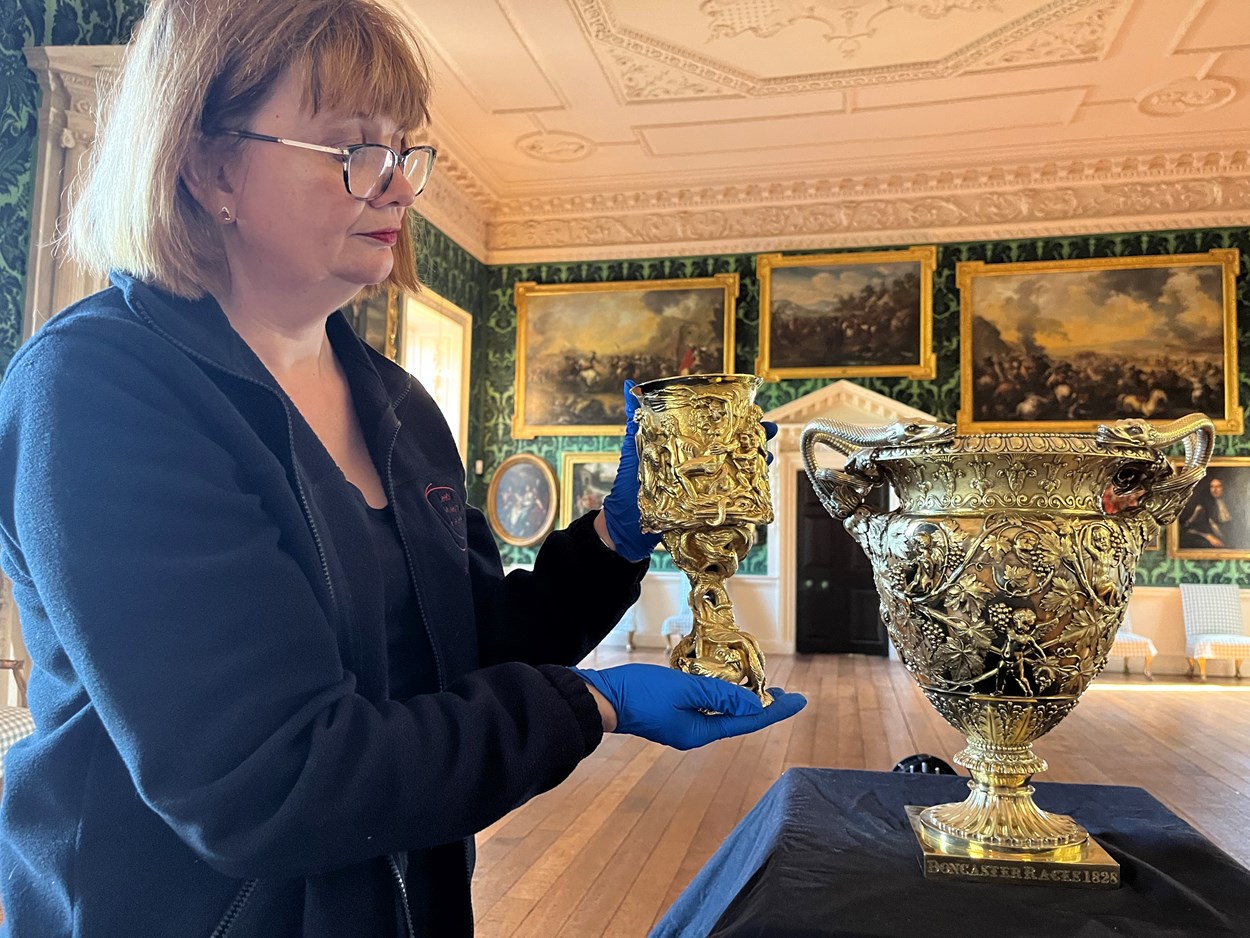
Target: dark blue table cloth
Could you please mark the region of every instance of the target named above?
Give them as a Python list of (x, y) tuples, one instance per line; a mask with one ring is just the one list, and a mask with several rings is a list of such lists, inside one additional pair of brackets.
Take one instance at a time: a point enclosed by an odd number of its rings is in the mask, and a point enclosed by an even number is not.
[(1035, 799), (1042, 809), (1072, 815), (1089, 830), (1121, 865), (1122, 887), (1112, 890), (925, 880), (919, 863), (920, 851), (903, 807), (961, 800), (967, 795), (967, 777), (802, 768), (785, 772), (734, 830), (654, 929), (650, 938), (801, 938), (844, 936), (959, 936), (969, 938), (1037, 938), (1115, 936), (1250, 936), (1250, 872), (1139, 787), (1038, 783)]

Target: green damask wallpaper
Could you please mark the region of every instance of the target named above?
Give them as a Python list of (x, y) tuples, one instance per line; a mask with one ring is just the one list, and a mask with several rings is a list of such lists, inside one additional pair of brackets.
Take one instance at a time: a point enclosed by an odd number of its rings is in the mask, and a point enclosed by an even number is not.
[[(516, 335), (513, 283), (523, 280), (558, 283), (685, 278), (737, 271), (742, 283), (736, 318), (736, 369), (753, 371), (758, 344), (759, 287), (751, 254), (486, 267), (435, 228), (427, 227), (422, 240), (422, 275), (431, 288), (474, 315), (469, 460), (484, 460), (483, 476), (470, 475), (470, 498), (483, 505), (491, 472), (507, 455), (524, 450), (539, 454), (558, 471), (563, 450), (617, 450), (621, 437), (556, 437), (517, 442), (511, 438)], [(25, 287), (38, 90), (21, 52), (25, 46), (124, 43), (145, 7), (143, 0), (11, 0), (0, 13), (0, 371), (6, 366), (19, 342)], [(1214, 247), (1239, 247), (1243, 258), (1237, 289), (1239, 310), (1250, 309), (1250, 231), (1244, 228), (940, 244), (934, 296), (934, 338), (939, 372), (933, 381), (881, 378), (860, 379), (864, 386), (951, 421), (959, 406), (958, 294), (955, 284), (955, 263), (966, 260), (1000, 262), (1206, 251)], [(1140, 584), (1165, 586), (1184, 581), (1240, 582), (1250, 570), (1250, 562), (1175, 560), (1161, 550), (1145, 554), (1139, 572)], [(827, 380), (811, 379), (765, 384), (759, 402), (767, 410), (820, 388)], [(1250, 404), (1250, 325), (1244, 318), (1239, 327), (1242, 402)], [(1249, 435), (1218, 438), (1217, 455), (1250, 455)], [(740, 573), (762, 573), (766, 568), (766, 551), (755, 550)], [(503, 546), (505, 563), (532, 560), (533, 551)], [(659, 557), (657, 567), (667, 567), (667, 558)]]
[[(513, 290), (514, 282), (564, 283), (699, 277), (736, 270), (742, 281), (736, 316), (736, 370), (752, 372), (758, 348), (759, 287), (752, 254), (638, 260), (497, 266), (486, 268), (481, 308), (465, 307), (475, 312), (471, 446), (470, 460), (482, 458), (487, 470), (481, 478), (471, 479), (470, 498), (482, 506), (491, 472), (507, 455), (523, 450), (539, 454), (558, 472), (563, 450), (606, 450), (618, 448), (621, 438), (548, 437), (523, 442), (511, 439), (516, 336)], [(933, 381), (919, 381), (897, 378), (855, 379), (869, 388), (953, 423), (959, 404), (959, 298), (955, 280), (955, 264), (977, 259), (992, 263), (1097, 257), (1202, 252), (1221, 247), (1238, 248), (1242, 254), (1242, 270), (1237, 282), (1238, 310), (1250, 310), (1250, 229), (1235, 228), (986, 242), (939, 244), (934, 284), (934, 339), (939, 371)], [(1182, 582), (1241, 582), (1250, 571), (1250, 562), (1176, 560), (1162, 550), (1145, 553), (1139, 571), (1140, 585), (1167, 586)], [(809, 393), (830, 382), (827, 378), (766, 383), (758, 397), (766, 411)], [(1250, 403), (1250, 324), (1243, 316), (1239, 325), (1242, 404)], [(1250, 455), (1250, 434), (1240, 437), (1217, 437), (1217, 455)], [(765, 573), (766, 551), (755, 550), (739, 573)], [(505, 562), (520, 563), (532, 559), (533, 550), (504, 547)], [(666, 556), (657, 566), (667, 566)]]
[(0, 373), (4, 370), (20, 342), (34, 173), (33, 164), (39, 91), (34, 77), (26, 65), (22, 49), (34, 45), (93, 45), (126, 42), (145, 5), (144, 0), (1, 0), (0, 8)]

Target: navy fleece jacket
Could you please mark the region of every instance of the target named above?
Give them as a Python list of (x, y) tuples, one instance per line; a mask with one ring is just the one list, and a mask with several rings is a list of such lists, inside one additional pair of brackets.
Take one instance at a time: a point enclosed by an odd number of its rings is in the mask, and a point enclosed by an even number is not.
[(118, 274), (112, 287), (59, 314), (17, 353), (0, 388), (0, 559), (13, 584), (34, 669), (28, 695), (38, 730), (8, 754), (0, 819), (0, 879), (8, 934), (96, 936), (368, 936), (406, 933), (404, 898), (438, 907), (411, 911), (440, 935), (470, 934), (471, 835), (561, 780), (598, 744), (602, 728), (585, 684), (563, 668), (589, 652), (637, 597), (646, 564), (629, 564), (600, 543), (588, 517), (547, 539), (533, 568), (506, 576), (482, 514), (466, 504), (461, 460), (434, 401), (408, 374), (361, 343), (337, 313), (326, 328), (348, 375), (366, 439), (394, 508), (420, 608), (437, 685), (408, 700), (390, 700), (383, 604), (366, 601), (382, 584), (349, 581), (342, 557), (368, 538), (328, 495), (346, 481), (212, 298), (190, 303)]

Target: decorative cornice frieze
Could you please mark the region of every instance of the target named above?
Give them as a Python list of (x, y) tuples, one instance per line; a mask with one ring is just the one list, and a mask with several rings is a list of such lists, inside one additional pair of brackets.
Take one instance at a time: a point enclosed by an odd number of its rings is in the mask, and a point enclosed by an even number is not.
[(1004, 186), (991, 190), (908, 195), (878, 195), (850, 192), (823, 199), (743, 205), (726, 198), (718, 206), (682, 207), (672, 205), (641, 210), (511, 219), (501, 217), (489, 226), (488, 262), (602, 259), (607, 257), (746, 252), (931, 241), (1013, 238), (1058, 234), (1245, 224), (1250, 220), (1250, 170), (1237, 174), (1114, 182), (1097, 180), (1040, 186)]
[(466, 196), (457, 186), (454, 180), (447, 177), (432, 176), (414, 208), (421, 217), (453, 240), (477, 259), (484, 261), (488, 252), (487, 243), (489, 214), (476, 200)]
[(1142, 154), (922, 172), (798, 179), (765, 183), (691, 185), (678, 189), (637, 189), (622, 191), (527, 197), (501, 200), (494, 208), (494, 218), (501, 223), (514, 219), (529, 219), (575, 215), (616, 214), (643, 211), (691, 210), (706, 207), (773, 205), (898, 197), (929, 198), (983, 192), (1017, 191), (1060, 185), (1076, 186), (1094, 183), (1123, 183), (1163, 179), (1184, 180), (1229, 175), (1250, 175), (1250, 150), (1241, 150)]
[(479, 260), (485, 260), (487, 253), (488, 226), (497, 202), (488, 188), (475, 173), (460, 160), (452, 150), (436, 137), (426, 134), (422, 139), (438, 149), (435, 170), (414, 208), (428, 222), (436, 227)]

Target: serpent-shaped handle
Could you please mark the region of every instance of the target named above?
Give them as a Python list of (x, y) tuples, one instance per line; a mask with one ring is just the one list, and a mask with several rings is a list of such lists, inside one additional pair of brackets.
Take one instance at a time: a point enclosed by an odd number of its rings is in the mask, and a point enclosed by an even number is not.
[[(834, 517), (844, 520), (862, 507), (868, 492), (884, 482), (871, 461), (871, 450), (885, 446), (942, 441), (954, 436), (955, 429), (953, 425), (924, 421), (916, 421), (879, 426), (858, 426), (830, 420), (816, 420), (805, 426), (801, 439), (801, 451), (807, 475), (823, 506)], [(849, 458), (845, 469), (839, 470), (818, 467), (815, 459), (816, 447), (822, 444)]]
[(1193, 414), (1157, 427), (1140, 420), (1122, 420), (1110, 425), (1100, 425), (1096, 431), (1097, 438), (1106, 442), (1127, 442), (1152, 448), (1161, 455), (1171, 446), (1182, 442), (1185, 452), (1185, 463), (1181, 469), (1162, 478), (1149, 487), (1143, 505), (1161, 527), (1170, 524), (1176, 517), (1207, 470), (1213, 451), (1215, 431), (1212, 422), (1202, 414)]

